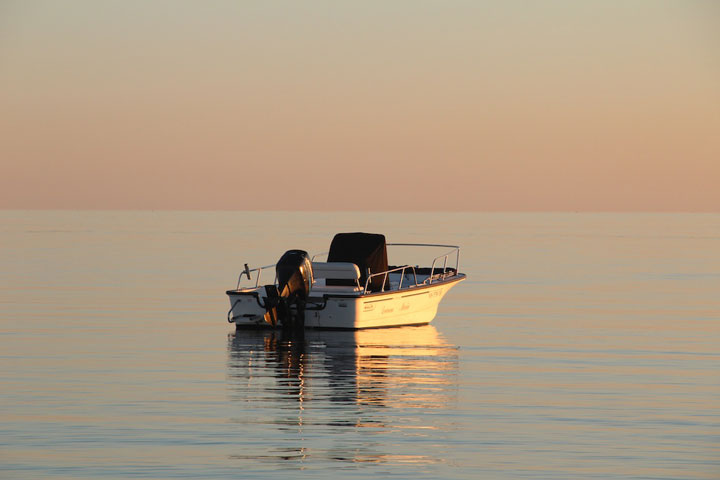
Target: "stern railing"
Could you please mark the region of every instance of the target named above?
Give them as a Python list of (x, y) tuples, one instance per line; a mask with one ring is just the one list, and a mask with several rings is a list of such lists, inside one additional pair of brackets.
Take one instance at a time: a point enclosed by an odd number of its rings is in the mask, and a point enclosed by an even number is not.
[(240, 285), (244, 276), (246, 276), (248, 280), (252, 281), (251, 273), (257, 272), (254, 288), (258, 288), (262, 273), (262, 271), (266, 269), (275, 267), (276, 264), (269, 265), (256, 268), (252, 269), (249, 269), (247, 262), (244, 266), (244, 270), (239, 274), (236, 290), (240, 290)]

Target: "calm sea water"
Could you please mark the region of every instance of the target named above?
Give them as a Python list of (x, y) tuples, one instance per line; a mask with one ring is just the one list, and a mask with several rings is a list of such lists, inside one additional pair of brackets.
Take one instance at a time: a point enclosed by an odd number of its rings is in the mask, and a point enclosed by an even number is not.
[[(519, 214), (150, 212), (5, 212), (0, 212), (0, 478), (371, 478), (720, 479), (720, 215)], [(271, 264), (288, 248), (325, 252), (335, 231), (384, 232), (390, 241), (461, 244), (461, 268), (470, 278), (448, 293), (432, 326), (361, 332), (309, 332), (304, 339), (288, 339), (270, 332), (235, 332), (225, 317), (229, 305), (223, 291), (234, 286), (242, 264)]]

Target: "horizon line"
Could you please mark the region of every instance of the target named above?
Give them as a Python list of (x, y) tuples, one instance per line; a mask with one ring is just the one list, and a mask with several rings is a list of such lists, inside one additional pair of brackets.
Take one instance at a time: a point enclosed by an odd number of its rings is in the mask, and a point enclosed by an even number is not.
[(233, 209), (223, 208), (219, 209), (189, 208), (4, 208), (0, 207), (0, 211), (5, 212), (233, 212), (256, 213), (411, 213), (415, 214), (432, 213), (486, 213), (490, 214), (501, 213), (532, 214), (560, 213), (565, 214), (712, 214), (720, 214), (720, 210), (508, 210), (446, 210), (442, 209), (422, 210), (397, 210), (393, 209), (381, 210), (370, 209), (366, 210), (345, 209), (331, 210), (309, 210), (302, 209), (298, 210), (276, 209)]

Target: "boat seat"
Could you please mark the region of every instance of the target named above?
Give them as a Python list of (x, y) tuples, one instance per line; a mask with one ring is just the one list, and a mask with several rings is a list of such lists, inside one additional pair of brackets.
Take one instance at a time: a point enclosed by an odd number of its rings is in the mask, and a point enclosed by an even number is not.
[(360, 270), (356, 264), (348, 262), (312, 262), (313, 276), (314, 278), (338, 280), (352, 280), (358, 282), (360, 278)]
[[(348, 262), (313, 262), (312, 264), (314, 281), (312, 291), (316, 293), (348, 293), (361, 292), (362, 288), (359, 283), (360, 277), (360, 271), (356, 264)], [(348, 281), (349, 285), (327, 285), (327, 279), (338, 281), (339, 280)]]

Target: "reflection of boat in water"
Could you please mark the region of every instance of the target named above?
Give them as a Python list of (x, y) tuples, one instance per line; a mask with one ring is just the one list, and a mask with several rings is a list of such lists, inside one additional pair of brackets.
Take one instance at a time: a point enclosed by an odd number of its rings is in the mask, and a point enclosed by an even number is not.
[(301, 402), (324, 401), (395, 407), (417, 407), (432, 408), (447, 402), (449, 395), (454, 395), (457, 370), (457, 349), (446, 341), (432, 325), (414, 327), (347, 331), (309, 330), (292, 334), (286, 331), (260, 330), (236, 332), (229, 336), (229, 372), (236, 396), (248, 392), (254, 395), (256, 386), (267, 386), (267, 378), (274, 377), (277, 382), (271, 392), (277, 400), (293, 398)]
[[(231, 420), (247, 439), (230, 458), (246, 462), (259, 462), (282, 468), (297, 464), (297, 468), (304, 469), (311, 463), (324, 469), (341, 462), (357, 465), (361, 463), (381, 463), (388, 468), (395, 466), (443, 464), (446, 453), (441, 444), (429, 449), (421, 443), (425, 439), (446, 438), (457, 426), (454, 415), (446, 410), (457, 401), (458, 351), (442, 337), (433, 326), (426, 326), (350, 331), (330, 331), (308, 330), (293, 333), (286, 330), (245, 330), (233, 332), (228, 340), (228, 384), (230, 391)], [(418, 446), (408, 452), (409, 445)]]
[[(459, 247), (450, 245), (410, 244), (386, 244), (384, 235), (360, 233), (340, 233), (335, 236), (327, 254), (319, 254), (312, 258), (303, 250), (288, 250), (275, 265), (251, 269), (246, 264), (235, 289), (227, 291), (231, 305), (227, 320), (239, 327), (264, 327), (280, 325), (285, 328), (356, 329), (428, 324), (435, 318), (440, 301), (451, 288), (465, 279), (465, 274), (459, 272)], [(399, 266), (388, 266), (387, 246), (415, 250), (411, 263)], [(415, 263), (419, 261), (417, 251), (442, 248), (426, 258), (427, 262), (422, 268)], [(275, 282), (265, 285), (260, 284), (261, 273), (274, 267)], [(244, 275), (247, 280), (254, 280), (254, 285), (240, 286)], [(327, 262), (313, 260), (320, 255), (327, 255)]]

